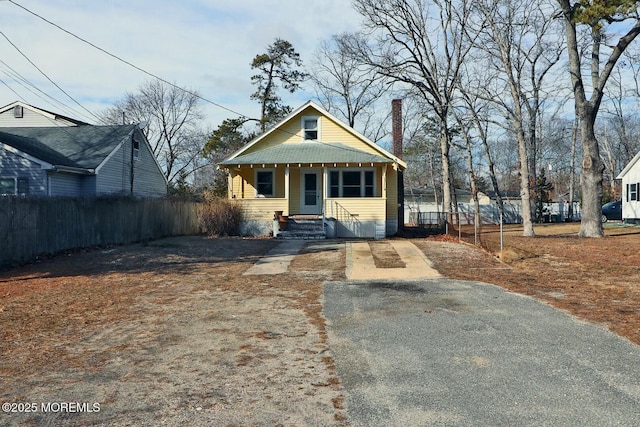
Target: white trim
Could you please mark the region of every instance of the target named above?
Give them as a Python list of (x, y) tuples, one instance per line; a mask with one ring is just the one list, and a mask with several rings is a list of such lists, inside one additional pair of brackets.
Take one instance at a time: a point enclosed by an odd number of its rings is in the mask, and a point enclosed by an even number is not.
[[(256, 168), (254, 171), (254, 198), (258, 198), (262, 197), (271, 198), (275, 197), (276, 193), (276, 172), (275, 168)], [(258, 194), (258, 172), (271, 172), (272, 176), (272, 194)]]
[[(381, 196), (377, 196), (378, 192), (377, 172), (375, 167), (360, 167), (356, 168), (338, 167), (336, 168), (329, 168), (327, 174), (328, 183), (327, 181), (328, 191), (328, 197), (333, 199), (340, 198), (375, 198)], [(360, 196), (351, 196), (345, 197), (343, 194), (343, 171), (352, 172), (361, 172), (360, 179)], [(339, 173), (339, 192), (338, 196), (331, 195), (331, 190), (330, 173), (335, 171)], [(372, 171), (373, 173), (373, 196), (365, 196), (365, 172)], [(383, 177), (385, 176), (383, 171)]]
[(640, 153), (639, 151), (625, 167), (616, 178), (617, 179), (623, 179), (624, 177), (633, 167), (640, 159)]
[[(322, 116), (318, 115), (307, 115), (301, 117), (301, 130), (302, 142), (318, 142), (322, 140), (322, 136), (321, 131), (322, 127), (321, 124), (322, 120)], [(317, 137), (314, 139), (306, 139), (306, 131), (305, 122), (311, 120), (316, 120), (316, 127)]]
[[(321, 170), (316, 168), (300, 168), (300, 214), (320, 214), (322, 211), (322, 206), (323, 202), (322, 197), (322, 190), (321, 186), (322, 182), (322, 177)], [(316, 177), (316, 205), (306, 205), (305, 200), (305, 174), (314, 174)], [(313, 210), (305, 210), (306, 206), (313, 207)]]

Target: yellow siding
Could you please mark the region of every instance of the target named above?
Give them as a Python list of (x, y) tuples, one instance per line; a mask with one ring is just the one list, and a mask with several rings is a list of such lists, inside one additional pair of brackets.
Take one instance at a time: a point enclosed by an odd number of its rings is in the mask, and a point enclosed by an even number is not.
[(339, 221), (347, 221), (351, 219), (352, 214), (354, 219), (361, 222), (368, 221), (385, 221), (385, 200), (382, 198), (339, 198), (335, 199), (325, 199), (325, 216), (335, 218)]
[[(253, 152), (285, 143), (303, 143), (302, 128), (302, 116), (318, 116), (318, 112), (314, 108), (310, 107), (301, 112), (285, 123), (278, 129), (272, 132), (258, 143), (246, 150), (243, 154), (248, 154)], [(341, 143), (354, 148), (370, 153), (381, 155), (378, 151), (362, 141), (338, 124), (327, 117), (321, 115), (320, 124), (320, 138), (321, 142), (334, 143)]]
[(290, 168), (290, 202), (289, 204), (291, 213), (300, 213), (301, 207), (301, 198), (300, 169), (296, 168)]
[(398, 173), (390, 164), (387, 168), (386, 178), (387, 184), (387, 196), (386, 211), (386, 215), (389, 220), (398, 218)]
[(247, 221), (266, 221), (273, 220), (275, 210), (276, 211), (283, 211), (286, 215), (287, 207), (287, 200), (282, 198), (263, 198), (261, 199), (247, 199), (239, 200), (242, 204), (246, 222)]

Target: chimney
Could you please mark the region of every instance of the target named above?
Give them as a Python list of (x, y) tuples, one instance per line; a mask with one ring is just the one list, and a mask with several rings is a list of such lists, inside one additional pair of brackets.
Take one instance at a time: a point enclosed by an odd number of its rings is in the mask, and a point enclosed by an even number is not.
[[(402, 99), (394, 99), (392, 102), (392, 149), (393, 155), (401, 159), (403, 156), (403, 140), (402, 117)], [(404, 181), (403, 172), (398, 168), (398, 180), (397, 184), (398, 200), (398, 232), (402, 232), (404, 228)]]
[(402, 113), (402, 99), (392, 99), (392, 153), (398, 158), (402, 159), (403, 145)]

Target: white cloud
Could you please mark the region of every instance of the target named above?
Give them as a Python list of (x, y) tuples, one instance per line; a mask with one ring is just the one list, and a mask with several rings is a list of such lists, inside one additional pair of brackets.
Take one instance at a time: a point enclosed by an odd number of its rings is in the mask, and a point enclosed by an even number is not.
[[(297, 0), (240, 0), (230, 1), (184, 0), (179, 2), (163, 0), (111, 1), (52, 0), (45, 2), (34, 0), (14, 0), (19, 4), (133, 64), (178, 85), (199, 91), (203, 97), (246, 115), (257, 115), (257, 103), (248, 99), (252, 92), (250, 63), (255, 55), (262, 52), (277, 36), (290, 41), (308, 65), (318, 44), (335, 33), (353, 30), (358, 27), (359, 17), (345, 0), (327, 0), (310, 4)], [(150, 77), (110, 57), (37, 18), (8, 1), (0, 1), (0, 30), (53, 80), (90, 110), (97, 111), (136, 88)], [(73, 116), (79, 116), (50, 101), (42, 95), (37, 96), (14, 82), (8, 74), (8, 65), (43, 91), (68, 105), (75, 104), (54, 87), (5, 40), (0, 37), (0, 57), (7, 65), (0, 64), (0, 79), (11, 86), (26, 102)], [(209, 126), (216, 126), (232, 113), (204, 103)], [(0, 82), (0, 106), (16, 100), (17, 95)], [(292, 97), (291, 102), (300, 102), (300, 97)]]

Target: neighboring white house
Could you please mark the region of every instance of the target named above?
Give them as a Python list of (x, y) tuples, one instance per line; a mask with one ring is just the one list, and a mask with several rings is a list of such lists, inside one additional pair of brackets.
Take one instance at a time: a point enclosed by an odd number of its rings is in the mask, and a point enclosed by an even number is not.
[(0, 127), (41, 127), (64, 126), (79, 126), (88, 125), (88, 123), (46, 110), (19, 101), (0, 107)]
[(622, 180), (622, 218), (624, 222), (632, 223), (636, 223), (640, 222), (640, 153), (639, 151), (616, 178)]

